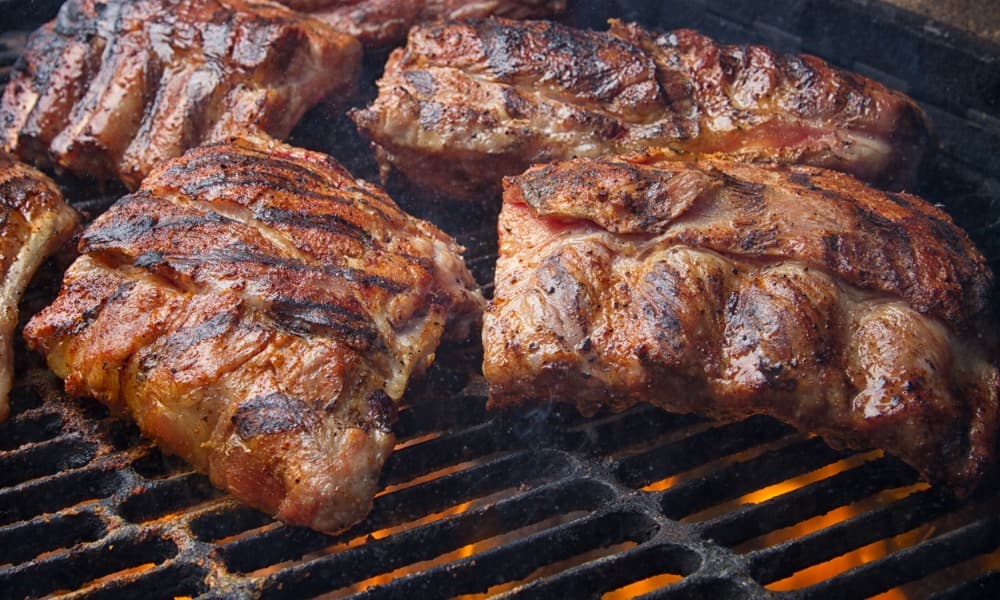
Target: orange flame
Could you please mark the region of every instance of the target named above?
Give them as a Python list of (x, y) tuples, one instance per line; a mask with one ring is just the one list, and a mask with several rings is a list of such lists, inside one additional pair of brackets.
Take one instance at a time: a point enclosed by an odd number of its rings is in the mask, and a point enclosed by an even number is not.
[[(881, 558), (897, 550), (913, 545), (937, 533), (935, 522), (851, 551), (827, 561), (804, 569), (764, 587), (775, 592), (801, 589), (836, 576), (852, 568)], [(556, 517), (466, 545), (427, 560), (405, 566), (321, 596), (328, 599), (340, 598), (432, 568), (465, 559), (533, 533), (581, 516), (582, 512)], [(737, 552), (747, 552), (771, 546), (830, 527), (879, 506), (884, 506), (930, 487), (923, 482), (896, 489), (886, 490), (862, 500), (744, 542), (732, 549)], [(881, 457), (880, 451), (855, 455), (805, 474), (760, 489), (683, 519), (698, 521), (733, 510), (740, 505), (765, 502)], [(633, 541), (598, 549), (541, 567), (524, 578), (492, 586), (484, 592), (459, 596), (460, 600), (479, 600), (515, 589), (529, 582), (635, 546)], [(373, 539), (380, 539), (478, 508), (509, 494), (509, 490), (502, 490), (487, 497), (465, 502), (407, 523), (383, 529), (317, 553), (324, 554), (356, 546)], [(940, 589), (946, 585), (937, 579), (951, 577), (967, 579), (1000, 567), (1000, 549), (927, 577), (932, 589)], [(680, 574), (660, 573), (607, 592), (602, 596), (602, 600), (623, 600), (667, 587), (684, 579)], [(770, 444), (691, 469), (690, 471), (645, 486), (644, 491), (662, 490), (683, 481), (702, 476), (727, 464), (763, 452)], [(389, 493), (468, 468), (469, 462), (443, 469), (386, 489), (381, 493)], [(878, 600), (905, 600), (913, 595), (920, 596), (918, 582), (903, 585), (878, 595)], [(968, 522), (968, 517), (953, 516), (948, 516), (962, 522)]]

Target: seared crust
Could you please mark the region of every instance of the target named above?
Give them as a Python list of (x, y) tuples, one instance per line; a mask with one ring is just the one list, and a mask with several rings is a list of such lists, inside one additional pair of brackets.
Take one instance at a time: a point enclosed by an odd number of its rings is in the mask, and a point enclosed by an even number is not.
[(562, 13), (566, 7), (566, 0), (327, 0), (277, 0), (293, 9), (307, 12), (330, 25), (335, 29), (358, 38), (366, 49), (390, 48), (404, 41), (410, 28), (421, 23), (441, 20), (480, 19), (490, 16), (518, 19), (551, 17)]
[(1000, 388), (994, 323), (987, 300), (993, 279), (984, 259), (946, 214), (915, 196), (878, 192), (845, 175), (807, 166), (763, 167), (718, 160), (660, 161), (645, 159), (579, 160), (539, 167), (505, 181), (495, 296), (484, 320), (485, 371), (493, 407), (554, 400), (575, 402), (588, 415), (604, 405), (619, 409), (644, 400), (671, 410), (734, 419), (762, 412), (841, 445), (882, 448), (906, 460), (926, 477), (967, 493), (982, 477), (996, 450)]
[(18, 321), (18, 301), (36, 271), (45, 259), (69, 240), (78, 223), (78, 215), (63, 199), (61, 192), (47, 176), (0, 151), (0, 276), (2, 280), (0, 287), (0, 422), (9, 415), (8, 395), (13, 381), (13, 337)]
[(359, 130), (372, 140), (385, 173), (395, 169), (423, 188), (462, 198), (488, 197), (504, 175), (518, 174), (532, 164), (658, 148), (697, 153), (723, 152), (757, 162), (804, 163), (839, 169), (895, 188), (911, 182), (930, 138), (928, 119), (912, 100), (869, 79), (832, 68), (816, 57), (781, 55), (761, 46), (723, 46), (693, 31), (681, 30), (657, 36), (635, 25), (612, 21), (610, 32), (582, 31), (554, 23), (490, 19), (475, 23), (426, 24), (411, 30), (407, 46), (392, 53), (378, 85), (380, 94), (368, 108), (352, 113)]
[(353, 38), (276, 4), (226, 0), (150, 0), (126, 1), (68, 0), (55, 20), (33, 33), (0, 102), (0, 142), (6, 150), (40, 166), (100, 180), (119, 178), (132, 190), (155, 165), (180, 155), (188, 148), (243, 133), (260, 132), (284, 138), (306, 110), (327, 95), (352, 90), (360, 67), (360, 45)]
[(766, 260), (793, 260), (825, 271), (853, 287), (899, 296), (920, 312), (941, 319), (953, 327), (964, 328), (987, 310), (993, 277), (984, 257), (948, 214), (912, 194), (883, 192), (864, 185), (851, 176), (823, 169), (803, 166), (768, 168), (710, 158), (688, 161), (670, 160), (659, 162), (655, 156), (645, 155), (617, 161), (579, 160), (540, 166), (510, 180), (504, 202), (527, 203), (539, 217), (583, 219), (615, 234), (656, 237), (658, 243), (683, 245), (711, 250), (728, 256)]
[(122, 199), (84, 231), (80, 241), (81, 258), (68, 270), (60, 297), (26, 326), (28, 345), (43, 351), (70, 394), (93, 396), (117, 412), (130, 412), (146, 435), (208, 473), (212, 481), (252, 505), (289, 522), (335, 532), (363, 518), (369, 510), (382, 465), (392, 449), (394, 404), (402, 395), (411, 375), (426, 369), (447, 326), (463, 336), (477, 320), (483, 300), (460, 258), (461, 247), (433, 226), (404, 214), (382, 190), (353, 178), (329, 157), (273, 142), (240, 140), (196, 149), (152, 172), (139, 191)]
[(611, 33), (643, 49), (655, 62), (659, 82), (671, 114), (678, 116), (684, 138), (669, 147), (691, 153), (723, 153), (754, 161), (815, 165), (850, 173), (862, 179), (889, 188), (902, 188), (914, 183), (931, 138), (930, 120), (912, 99), (860, 74), (834, 68), (813, 55), (781, 54), (761, 45), (723, 45), (696, 31), (684, 29), (656, 35), (638, 25), (612, 21)]

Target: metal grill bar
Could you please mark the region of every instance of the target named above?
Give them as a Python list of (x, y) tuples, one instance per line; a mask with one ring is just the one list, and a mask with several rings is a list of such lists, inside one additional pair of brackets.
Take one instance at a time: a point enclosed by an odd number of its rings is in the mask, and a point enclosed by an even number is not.
[(764, 584), (779, 580), (813, 564), (834, 558), (854, 548), (862, 547), (880, 539), (892, 537), (920, 525), (954, 507), (956, 503), (953, 498), (939, 490), (928, 490), (910, 495), (896, 503), (866, 512), (859, 516), (805, 536), (755, 552), (748, 556), (754, 578)]
[(911, 470), (905, 469), (895, 460), (881, 459), (841, 473), (821, 481), (758, 504), (747, 504), (723, 516), (700, 525), (702, 535), (724, 545), (730, 546), (782, 527), (786, 527), (871, 495), (878, 491), (914, 483), (915, 477)]
[(806, 591), (804, 598), (828, 598), (863, 597), (875, 594), (885, 589), (920, 577), (928, 572), (942, 568), (978, 554), (994, 550), (1000, 543), (1000, 516), (993, 516), (894, 553), (885, 558), (864, 564), (836, 578), (828, 580)]
[(680, 519), (726, 500), (730, 500), (766, 486), (786, 480), (826, 465), (845, 457), (847, 453), (833, 450), (816, 437), (781, 449), (766, 452), (751, 460), (739, 462), (703, 477), (675, 485), (664, 491), (661, 500), (662, 511), (672, 519)]

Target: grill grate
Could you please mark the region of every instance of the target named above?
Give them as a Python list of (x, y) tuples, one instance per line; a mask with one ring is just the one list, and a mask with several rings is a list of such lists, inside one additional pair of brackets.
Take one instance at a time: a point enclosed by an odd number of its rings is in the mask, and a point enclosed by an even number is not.
[[(12, 394), (12, 418), (0, 428), (0, 597), (19, 598), (63, 593), (78, 598), (138, 598), (171, 596), (293, 598), (308, 596), (376, 598), (459, 596), (657, 598), (838, 598), (890, 593), (887, 597), (986, 598), (1000, 593), (1000, 474), (965, 502), (919, 482), (910, 468), (877, 452), (841, 452), (765, 417), (725, 425), (643, 406), (586, 420), (569, 407), (551, 405), (526, 414), (487, 413), (477, 348), (443, 348), (427, 379), (412, 388), (397, 427), (399, 447), (388, 463), (369, 519), (337, 537), (285, 526), (223, 495), (181, 461), (162, 454), (127, 423), (113, 418), (94, 402), (64, 400), (59, 382), (19, 351), (20, 384)], [(908, 90), (924, 103), (939, 127), (943, 150), (929, 167), (922, 193), (947, 206), (1000, 267), (1000, 76), (995, 52), (952, 32), (933, 34), (907, 15), (861, 0), (746, 2), (699, 0), (661, 4), (623, 1), (618, 3), (580, 2), (572, 21), (592, 26), (615, 14), (660, 27), (693, 26), (727, 41), (761, 41), (790, 51), (809, 51)], [(403, 194), (399, 200), (409, 211), (444, 224), (459, 224), (471, 267), (480, 281), (491, 281), (496, 245), (492, 212), (479, 208), (418, 201)], [(335, 154), (355, 173), (372, 178), (376, 171), (350, 123), (335, 112), (316, 110), (294, 134), (294, 142)], [(0, 36), (0, 79), (24, 36), (10, 31)], [(368, 76), (374, 79), (382, 59), (374, 58)]]

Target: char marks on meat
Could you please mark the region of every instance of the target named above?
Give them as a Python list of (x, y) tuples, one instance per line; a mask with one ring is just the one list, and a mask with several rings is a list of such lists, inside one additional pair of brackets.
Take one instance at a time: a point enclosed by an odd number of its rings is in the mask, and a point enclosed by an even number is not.
[(682, 161), (648, 157), (644, 159), (582, 159), (537, 167), (505, 181), (495, 295), (484, 319), (485, 371), (493, 407), (554, 400), (574, 402), (587, 415), (606, 405), (618, 410), (644, 400), (669, 410), (733, 420), (762, 412), (838, 444), (860, 448), (879, 447), (900, 457), (930, 479), (966, 492), (977, 484), (996, 452), (999, 386), (995, 322), (988, 306), (993, 277), (982, 255), (946, 214), (913, 195), (879, 192), (844, 174), (808, 166), (764, 166), (710, 159)]
[(63, 199), (61, 192), (48, 177), (0, 152), (0, 276), (2, 280), (0, 287), (0, 422), (9, 415), (8, 395), (13, 382), (13, 338), (18, 322), (18, 302), (32, 277), (44, 260), (67, 242), (77, 226), (79, 216)]
[(0, 101), (0, 143), (8, 151), (43, 168), (53, 168), (87, 178), (103, 180), (119, 178), (133, 190), (152, 167), (195, 146), (250, 132), (261, 132), (283, 139), (307, 109), (328, 95), (352, 90), (360, 67), (361, 50), (357, 40), (277, 4), (231, 0), (67, 0), (56, 18), (31, 35), (24, 53)]
[(407, 47), (394, 51), (378, 84), (379, 95), (369, 108), (352, 113), (360, 130), (373, 141), (385, 176), (395, 168), (419, 187), (457, 197), (481, 198), (497, 188), (502, 176), (518, 174), (532, 164), (662, 148), (688, 153), (724, 153), (747, 160), (777, 163), (804, 163), (842, 170), (893, 188), (911, 183), (929, 138), (929, 124), (920, 108), (907, 97), (865, 77), (832, 68), (817, 57), (779, 54), (760, 46), (720, 44), (696, 32), (682, 29), (657, 36), (638, 26), (612, 21), (610, 32), (581, 31), (554, 23), (490, 19), (475, 23), (428, 24), (411, 29)]
[(483, 300), (461, 258), (461, 248), (437, 227), (403, 213), (380, 188), (354, 179), (329, 157), (268, 140), (240, 140), (232, 143), (202, 146), (155, 169), (136, 192), (123, 198), (85, 230), (78, 245), (82, 256), (68, 269), (58, 299), (29, 322), (24, 333), (31, 347), (42, 350), (71, 395), (95, 397), (117, 413), (129, 412), (144, 433), (207, 473), (216, 486), (286, 521), (333, 533), (367, 515), (383, 464), (392, 449), (395, 408), (411, 376), (427, 368), (443, 335), (466, 337), (478, 321)]
[(367, 50), (392, 47), (405, 40), (408, 31), (413, 26), (425, 22), (443, 20), (480, 19), (491, 16), (519, 19), (552, 17), (563, 12), (567, 6), (564, 0), (344, 0), (278, 0), (283, 4), (297, 10), (307, 12), (330, 25), (335, 29), (357, 37)]

